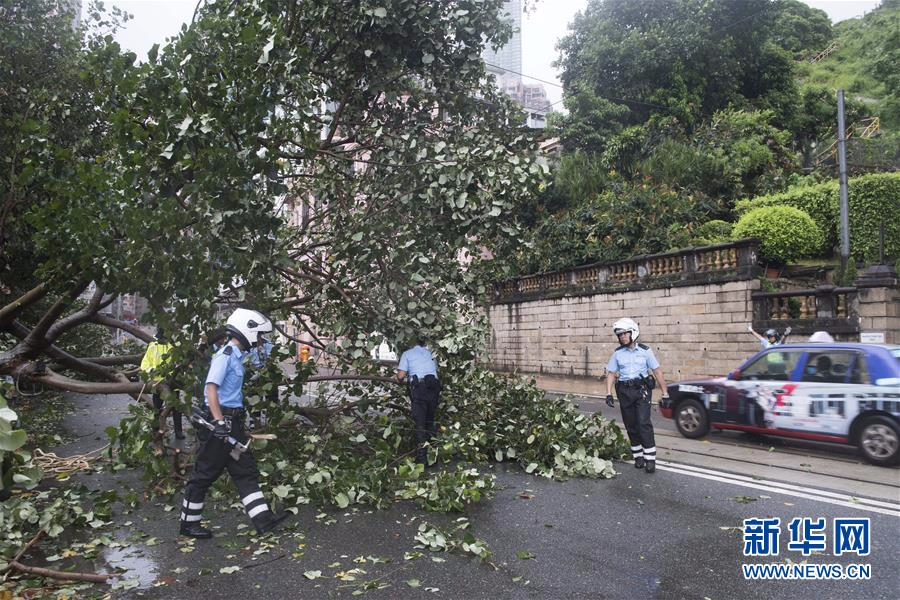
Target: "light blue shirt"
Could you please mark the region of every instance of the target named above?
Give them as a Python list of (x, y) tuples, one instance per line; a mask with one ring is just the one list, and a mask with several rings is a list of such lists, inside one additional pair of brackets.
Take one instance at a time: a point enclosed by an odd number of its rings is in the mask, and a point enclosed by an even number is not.
[(258, 369), (263, 367), (265, 363), (268, 359), (273, 349), (273, 345), (270, 341), (266, 340), (262, 345), (249, 351), (249, 361), (252, 366)]
[(607, 371), (618, 373), (618, 377), (619, 381), (628, 381), (640, 377), (644, 377), (648, 375), (650, 370), (659, 368), (659, 363), (650, 348), (643, 348), (639, 345), (635, 345), (633, 349), (626, 347), (620, 347), (614, 352), (607, 365)]
[(428, 375), (432, 375), (437, 376), (437, 367), (432, 354), (428, 349), (420, 345), (416, 345), (402, 353), (399, 362), (398, 369), (407, 373), (409, 377), (416, 376), (421, 379)]
[[(244, 376), (243, 353), (239, 347), (231, 344), (226, 344), (223, 348), (219, 349), (212, 358), (209, 371), (206, 380), (207, 384), (212, 383), (218, 386), (218, 397), (220, 406), (228, 408), (239, 408), (243, 407), (242, 396), (242, 387)], [(232, 349), (229, 355), (225, 353), (228, 348)], [(205, 402), (208, 404), (208, 397)]]

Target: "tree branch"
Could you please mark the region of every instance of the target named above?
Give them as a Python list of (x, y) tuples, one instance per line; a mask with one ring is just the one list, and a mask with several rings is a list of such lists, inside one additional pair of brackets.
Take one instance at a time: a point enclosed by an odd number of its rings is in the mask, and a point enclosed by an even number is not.
[(153, 337), (141, 329), (123, 321), (101, 314), (95, 314), (86, 321), (120, 329), (129, 333), (144, 342), (149, 343), (153, 341)]
[(111, 366), (139, 364), (143, 358), (143, 354), (131, 354), (127, 355), (104, 356), (96, 357), (83, 357), (80, 360), (100, 365)]
[(25, 341), (38, 347), (45, 347), (49, 344), (45, 338), (47, 332), (69, 305), (72, 302), (88, 287), (91, 281), (81, 278), (66, 294), (57, 300), (54, 304), (41, 318), (37, 324), (30, 332)]
[[(57, 339), (61, 335), (67, 331), (79, 325), (98, 312), (102, 307), (104, 292), (98, 286), (88, 303), (84, 308), (58, 321), (48, 329), (45, 339), (51, 343)], [(116, 297), (112, 296), (107, 302), (107, 306)]]
[(63, 376), (47, 368), (43, 374), (36, 374), (34, 365), (28, 364), (17, 369), (15, 376), (23, 378), (27, 381), (66, 391), (87, 394), (114, 394), (118, 393), (131, 394), (136, 394), (146, 389), (155, 386), (154, 382), (147, 383), (141, 382), (122, 381), (109, 383), (87, 382)]
[(46, 295), (48, 291), (48, 287), (44, 281), (1, 309), (0, 310), (0, 328), (6, 325), (11, 321), (26, 308), (38, 301)]

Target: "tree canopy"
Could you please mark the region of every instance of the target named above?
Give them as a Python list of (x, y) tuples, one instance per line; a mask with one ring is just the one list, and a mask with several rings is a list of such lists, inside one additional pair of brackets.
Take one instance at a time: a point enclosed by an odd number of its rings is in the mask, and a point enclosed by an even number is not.
[[(793, 109), (790, 103), (794, 88), (791, 58), (773, 34), (772, 25), (776, 17), (778, 4), (769, 0), (705, 2), (698, 0), (649, 0), (641, 3), (624, 0), (591, 0), (570, 26), (570, 33), (559, 42), (563, 86), (567, 89), (566, 106), (571, 115), (562, 121), (563, 142), (583, 128), (582, 122), (593, 122), (598, 117), (621, 127), (643, 123), (653, 115), (674, 118), (688, 126), (729, 106), (773, 109), (781, 121), (789, 119)], [(592, 144), (581, 149), (603, 150), (603, 145)]]
[[(4, 66), (2, 88), (17, 92), (3, 97), (3, 146), (9, 149), (0, 189), (3, 200), (0, 330), (8, 347), (0, 353), (0, 372), (67, 389), (134, 392), (141, 387), (113, 367), (79, 359), (55, 345), (60, 336), (87, 322), (100, 323), (142, 333), (99, 313), (118, 293), (138, 293), (151, 301), (151, 318), (171, 332), (184, 351), (214, 324), (218, 305), (248, 303), (278, 319), (316, 325), (313, 345), (333, 354), (338, 363), (362, 367), (376, 329), (398, 343), (421, 331), (438, 341), (446, 353), (471, 353), (479, 336), (477, 302), (486, 293), (488, 277), (502, 271), (503, 246), (515, 244), (518, 231), (507, 215), (534, 191), (540, 178), (532, 137), (518, 123), (516, 108), (487, 82), (479, 54), (484, 44), (503, 43), (510, 30), (497, 16), (500, 0), (421, 4), (405, 1), (347, 7), (343, 2), (211, 2), (200, 4), (193, 23), (138, 65), (104, 33), (112, 22), (101, 20), (85, 32), (72, 31), (64, 2), (11, 2), (3, 8)], [(95, 382), (89, 387), (58, 373), (60, 367), (85, 374)], [(96, 293), (83, 307), (75, 301), (94, 282)], [(45, 372), (36, 361), (43, 356), (54, 362)], [(61, 39), (52, 53), (40, 46)], [(30, 78), (30, 70), (55, 75)]]

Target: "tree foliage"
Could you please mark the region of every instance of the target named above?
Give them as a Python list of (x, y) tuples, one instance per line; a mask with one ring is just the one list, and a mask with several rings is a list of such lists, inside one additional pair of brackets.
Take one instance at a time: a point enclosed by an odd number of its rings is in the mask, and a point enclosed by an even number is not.
[[(492, 280), (510, 270), (506, 258), (521, 241), (515, 211), (528, 203), (543, 179), (532, 134), (519, 125), (519, 109), (489, 84), (480, 55), (485, 44), (502, 45), (511, 29), (496, 16), (502, 0), (431, 2), (388, 0), (378, 5), (327, 0), (271, 0), (200, 3), (193, 21), (165, 46), (152, 48), (143, 63), (119, 48), (108, 34), (120, 21), (94, 9), (86, 27), (73, 30), (67, 2), (15, 0), (1, 6), (0, 143), (6, 151), (0, 183), (0, 374), (27, 383), (89, 393), (140, 393), (151, 388), (129, 369), (140, 356), (95, 357), (86, 328), (114, 327), (149, 341), (149, 334), (104, 312), (123, 293), (137, 293), (150, 301), (149, 319), (167, 331), (173, 348), (160, 390), (171, 405), (187, 408), (206, 362), (199, 341), (221, 323), (218, 312), (242, 305), (266, 312), (290, 339), (283, 322), (298, 328), (336, 375), (315, 376), (315, 362), (300, 364), (289, 379), (275, 365), (293, 353), (282, 345), (248, 391), (247, 402), (267, 414), (279, 437), (261, 454), (267, 487), (284, 503), (380, 504), (399, 498), (418, 499), (429, 510), (456, 510), (491, 493), (491, 478), (468, 464), (489, 459), (519, 461), (529, 471), (548, 476), (612, 476), (611, 459), (621, 447), (621, 433), (610, 423), (578, 414), (572, 406), (546, 401), (534, 386), (494, 376), (474, 366), (487, 331), (480, 306)], [(402, 392), (368, 356), (383, 335), (397, 348), (417, 333), (431, 339), (450, 387), (441, 446), (432, 446), (432, 456), (462, 465), (426, 477), (408, 458), (412, 435)], [(135, 403), (130, 417), (110, 431), (121, 458), (146, 467), (147, 478), (174, 483), (183, 468), (162, 444), (145, 403)], [(49, 492), (36, 501), (13, 497), (17, 518), (2, 521), (20, 533), (1, 549), (4, 557), (39, 527), (93, 524), (80, 495), (63, 497)], [(311, 381), (345, 380), (312, 406), (273, 405), (266, 393), (279, 384), (283, 394), (299, 396)], [(27, 463), (13, 419), (4, 406), (0, 432), (15, 454), (22, 485)]]
[(715, 203), (703, 195), (675, 189), (647, 178), (642, 181), (630, 181), (621, 177), (612, 177), (604, 190), (546, 219), (534, 229), (530, 244), (519, 253), (520, 272), (527, 273), (557, 270), (590, 263), (616, 261), (638, 254), (660, 252), (685, 245), (694, 236), (696, 225), (716, 213)]
[(779, 0), (775, 8), (777, 12), (776, 16), (772, 21), (772, 29), (770, 33), (773, 41), (780, 47), (788, 51), (797, 59), (806, 59), (826, 48), (833, 38), (833, 33), (830, 20), (825, 11), (812, 7), (805, 3), (798, 0)]
[[(509, 461), (522, 467), (528, 473), (556, 479), (575, 477), (610, 477), (615, 473), (611, 461), (625, 450), (621, 429), (598, 414), (585, 416), (567, 400), (549, 400), (533, 383), (518, 378), (495, 374), (481, 367), (445, 370), (442, 374), (444, 389), (437, 419), (441, 426), (429, 449), (428, 461), (443, 468), (426, 472), (414, 463), (413, 424), (404, 407), (408, 402), (403, 392), (395, 387), (383, 388), (348, 382), (320, 395), (311, 408), (328, 417), (315, 428), (296, 425), (297, 407), (260, 400), (255, 409), (265, 410), (270, 429), (278, 432), (278, 439), (264, 444), (257, 457), (264, 484), (287, 507), (310, 503), (344, 508), (351, 503), (383, 507), (399, 499), (416, 501), (425, 511), (462, 511), (467, 505), (492, 496), (493, 475), (480, 469), (478, 464)], [(173, 483), (171, 462), (162, 456), (147, 465), (147, 452), (151, 444), (152, 417), (147, 407), (135, 406), (117, 430), (111, 432), (120, 460), (132, 466), (145, 465), (147, 476), (160, 484)], [(334, 400), (342, 396), (354, 398), (352, 407)]]
[(567, 108), (571, 115), (559, 123), (561, 138), (572, 148), (599, 151), (605, 146), (604, 141), (577, 133), (602, 121), (607, 129), (645, 123), (653, 114), (675, 119), (688, 128), (701, 119), (728, 107), (773, 109), (777, 124), (787, 123), (795, 108), (793, 70), (790, 57), (773, 36), (772, 25), (778, 14), (777, 4), (768, 0), (707, 2), (696, 0), (630, 2), (626, 0), (592, 0), (584, 11), (576, 16), (569, 34), (559, 42), (560, 60)]
[[(152, 49), (146, 62), (133, 66), (132, 58), (103, 36), (88, 37), (84, 46), (61, 18), (51, 33), (70, 38), (63, 76), (47, 80), (15, 79), (26, 90), (8, 102), (5, 136), (15, 150), (1, 190), (11, 207), (5, 255), (0, 329), (13, 345), (0, 356), (0, 371), (71, 389), (79, 387), (51, 370), (45, 376), (35, 373), (34, 360), (49, 352), (56, 362), (110, 382), (92, 387), (101, 391), (138, 391), (118, 370), (76, 359), (54, 345), (62, 334), (86, 322), (111, 323), (98, 313), (120, 292), (137, 292), (152, 302), (151, 318), (172, 331), (183, 362), (204, 330), (211, 329), (221, 302), (249, 302), (280, 320), (315, 324), (318, 337), (312, 343), (348, 367), (365, 368), (371, 331), (380, 331), (396, 344), (420, 330), (441, 341), (443, 353), (464, 355), (477, 349), (478, 329), (457, 324), (478, 322), (477, 300), (487, 291), (486, 282), (504, 268), (501, 261), (487, 259), (516, 244), (518, 228), (506, 215), (532, 194), (541, 178), (529, 133), (514, 126), (515, 108), (486, 83), (478, 53), (485, 43), (501, 43), (510, 32), (495, 14), (500, 2), (461, 1), (423, 6), (401, 0), (380, 8), (316, 2), (205, 3), (193, 23), (166, 47)], [(3, 20), (4, 28), (22, 36), (53, 7), (24, 1), (21, 18)], [(94, 281), (96, 288), (87, 306), (74, 311), (73, 302)], [(80, 118), (60, 133), (54, 110)], [(19, 119), (33, 107), (47, 104), (40, 118)], [(10, 47), (33, 61), (46, 60), (23, 46)], [(469, 251), (465, 268), (458, 256)], [(45, 297), (50, 308), (36, 310)]]

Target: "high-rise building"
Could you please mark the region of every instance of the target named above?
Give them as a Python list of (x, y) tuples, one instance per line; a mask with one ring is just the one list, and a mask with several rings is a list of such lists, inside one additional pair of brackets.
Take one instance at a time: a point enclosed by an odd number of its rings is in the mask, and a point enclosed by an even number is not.
[(513, 34), (507, 44), (495, 51), (487, 47), (482, 54), (488, 73), (495, 76), (499, 87), (504, 93), (522, 105), (525, 115), (525, 123), (531, 128), (543, 128), (546, 124), (546, 114), (552, 111), (544, 86), (539, 83), (524, 83), (522, 73), (522, 0), (507, 0), (501, 10), (501, 17), (510, 22), (514, 30)]
[[(497, 76), (498, 80), (506, 80), (521, 81), (522, 63), (522, 40), (521, 36), (522, 14), (523, 13), (521, 0), (507, 0), (501, 10), (501, 17), (512, 25), (514, 31), (509, 41), (496, 51), (489, 47), (485, 49), (482, 55), (489, 71)], [(500, 81), (501, 85), (505, 87), (504, 82)]]

